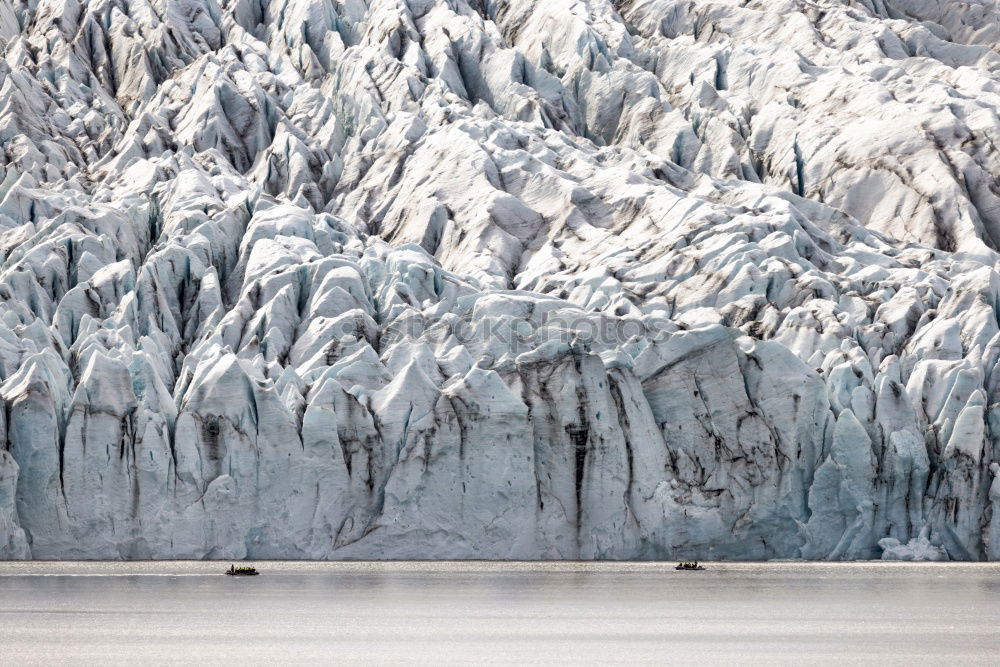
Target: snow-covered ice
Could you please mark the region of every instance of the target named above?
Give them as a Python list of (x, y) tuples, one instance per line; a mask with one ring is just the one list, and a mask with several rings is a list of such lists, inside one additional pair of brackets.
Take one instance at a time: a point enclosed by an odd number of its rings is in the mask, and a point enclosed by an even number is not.
[(0, 545), (0, 558), (627, 558), (1000, 559), (1000, 2), (915, 0), (369, 0), (0, 0)]

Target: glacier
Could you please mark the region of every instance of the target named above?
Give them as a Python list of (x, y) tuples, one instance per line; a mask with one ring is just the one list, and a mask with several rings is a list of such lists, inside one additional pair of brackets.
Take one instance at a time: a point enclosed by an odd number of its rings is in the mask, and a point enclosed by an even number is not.
[(843, 0), (0, 0), (0, 559), (302, 558), (999, 560), (1000, 539), (1000, 0)]

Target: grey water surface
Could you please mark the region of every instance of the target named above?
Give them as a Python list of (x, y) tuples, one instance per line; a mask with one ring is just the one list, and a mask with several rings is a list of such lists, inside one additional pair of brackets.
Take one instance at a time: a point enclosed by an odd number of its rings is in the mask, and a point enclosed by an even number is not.
[(0, 664), (402, 664), (1000, 664), (1000, 566), (984, 564), (816, 564), (800, 563), (710, 564), (705, 572), (676, 572), (672, 564), (608, 563), (256, 563), (263, 575), (251, 579), (222, 576), (226, 564), (200, 562), (122, 563), (0, 563)]

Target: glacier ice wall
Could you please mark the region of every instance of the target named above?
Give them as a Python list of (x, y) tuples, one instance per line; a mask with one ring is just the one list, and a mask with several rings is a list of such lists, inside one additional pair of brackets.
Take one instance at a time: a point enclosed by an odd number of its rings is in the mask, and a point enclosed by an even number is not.
[(1000, 3), (915, 0), (0, 0), (0, 558), (917, 558), (1000, 559)]

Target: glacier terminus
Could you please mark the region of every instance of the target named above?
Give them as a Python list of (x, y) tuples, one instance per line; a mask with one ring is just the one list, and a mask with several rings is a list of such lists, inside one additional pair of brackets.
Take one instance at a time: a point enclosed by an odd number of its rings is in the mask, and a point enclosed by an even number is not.
[(0, 0), (0, 559), (854, 559), (1000, 560), (1000, 0), (115, 0)]

